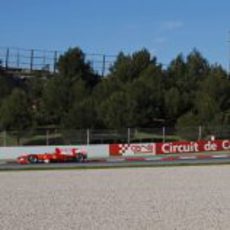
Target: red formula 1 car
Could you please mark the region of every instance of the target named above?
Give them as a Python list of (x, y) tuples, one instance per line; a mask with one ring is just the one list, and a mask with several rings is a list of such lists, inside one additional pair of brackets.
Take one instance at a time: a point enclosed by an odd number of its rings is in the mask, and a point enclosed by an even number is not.
[(24, 155), (18, 157), (17, 159), (17, 163), (21, 164), (40, 163), (60, 162), (85, 162), (87, 159), (87, 153), (85, 150), (81, 150), (76, 148), (56, 148), (54, 152), (53, 153), (33, 154), (22, 154)]

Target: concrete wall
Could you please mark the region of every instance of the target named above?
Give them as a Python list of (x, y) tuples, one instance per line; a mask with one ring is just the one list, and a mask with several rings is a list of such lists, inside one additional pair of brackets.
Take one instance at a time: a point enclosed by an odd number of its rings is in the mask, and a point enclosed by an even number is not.
[(163, 154), (180, 153), (206, 152), (217, 151), (230, 150), (230, 140), (217, 140), (213, 141), (208, 141), (186, 142), (181, 142), (159, 143), (140, 143), (124, 144), (90, 145), (83, 145), (61, 146), (41, 146), (7, 147), (0, 147), (0, 160), (11, 159), (15, 159), (19, 156), (23, 154), (51, 153), (54, 152), (57, 147), (69, 149), (74, 148), (83, 149), (87, 151), (89, 159), (106, 158), (111, 156), (116, 157), (122, 156), (126, 157), (144, 156)]
[(10, 147), (1, 147), (0, 150), (0, 160), (12, 159), (16, 159), (19, 156), (23, 154), (35, 154), (48, 152), (50, 153), (54, 152), (55, 148), (59, 147), (62, 148), (77, 148), (86, 150), (88, 154), (88, 158), (102, 158), (109, 157), (109, 145), (85, 145), (79, 146), (74, 145), (70, 146), (38, 146)]

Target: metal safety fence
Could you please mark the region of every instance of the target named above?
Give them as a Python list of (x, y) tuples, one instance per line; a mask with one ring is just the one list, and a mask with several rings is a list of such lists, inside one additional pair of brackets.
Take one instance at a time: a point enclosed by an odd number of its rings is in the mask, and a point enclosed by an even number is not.
[[(38, 71), (53, 73), (57, 72), (57, 62), (59, 58), (65, 52), (61, 51), (53, 50), (31, 49), (26, 49), (14, 47), (0, 47), (0, 67), (12, 72), (16, 72), (19, 74), (30, 74), (31, 72)], [(101, 54), (93, 53), (86, 53), (85, 55), (86, 59), (91, 65), (95, 72), (102, 76), (104, 76), (108, 73), (110, 68), (116, 59), (116, 55)]]
[(130, 128), (113, 130), (105, 129), (84, 129), (80, 130), (72, 129), (72, 130), (52, 128), (27, 130), (19, 131), (14, 130), (2, 131), (0, 133), (0, 146), (12, 146), (57, 145), (103, 144), (116, 143), (134, 143), (157, 142), (166, 142), (186, 140), (187, 141), (207, 140), (214, 139), (230, 139), (230, 126), (218, 126), (212, 127), (200, 126), (198, 127), (191, 127), (177, 128), (173, 127), (151, 128)]

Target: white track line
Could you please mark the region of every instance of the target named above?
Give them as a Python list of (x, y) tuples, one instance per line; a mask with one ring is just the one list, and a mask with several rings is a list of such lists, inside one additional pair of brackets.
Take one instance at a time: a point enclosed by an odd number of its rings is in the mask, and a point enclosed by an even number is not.
[(195, 156), (181, 156), (178, 158), (184, 160), (191, 159), (197, 159), (197, 157)]
[(213, 158), (225, 158), (229, 157), (229, 155), (212, 155)]

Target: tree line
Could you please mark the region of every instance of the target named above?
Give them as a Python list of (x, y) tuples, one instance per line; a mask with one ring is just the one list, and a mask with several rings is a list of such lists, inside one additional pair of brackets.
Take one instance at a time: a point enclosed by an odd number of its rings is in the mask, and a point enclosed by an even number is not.
[(60, 57), (57, 63), (58, 72), (50, 75), (39, 73), (24, 79), (7, 74), (4, 70), (0, 70), (0, 130), (19, 130), (51, 126), (69, 129), (83, 129), (87, 128), (104, 129), (113, 129), (139, 127), (148, 128), (163, 126), (177, 127), (207, 125), (230, 125), (230, 81), (227, 73), (219, 64), (210, 64), (199, 51), (195, 50), (185, 57), (181, 53), (166, 67), (159, 63), (156, 57), (152, 57), (149, 51), (145, 49), (129, 54), (119, 53), (107, 76), (103, 77), (96, 73), (80, 48), (76, 47), (68, 50)]

